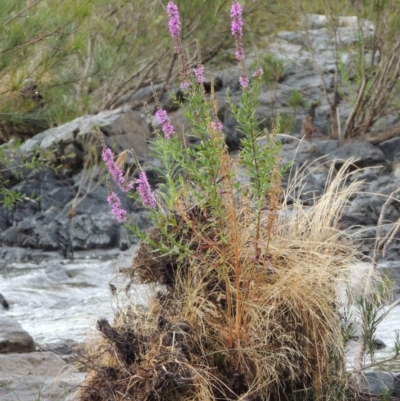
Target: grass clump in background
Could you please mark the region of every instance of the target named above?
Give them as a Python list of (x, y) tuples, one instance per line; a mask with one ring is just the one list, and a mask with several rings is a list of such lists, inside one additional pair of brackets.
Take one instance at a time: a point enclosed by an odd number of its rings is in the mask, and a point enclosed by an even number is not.
[[(153, 150), (161, 164), (160, 173), (163, 179), (155, 194), (149, 187), (145, 172), (140, 171), (137, 194), (150, 211), (155, 227), (144, 234), (131, 266), (122, 272), (131, 282), (152, 284), (154, 289), (148, 309), (129, 306), (118, 311), (112, 324), (100, 318), (96, 326), (102, 336), (87, 345), (83, 359), (88, 374), (79, 394), (81, 401), (98, 401), (131, 399), (150, 400), (192, 400), (345, 399), (355, 394), (345, 367), (345, 347), (348, 340), (348, 325), (342, 313), (358, 302), (362, 293), (351, 282), (348, 274), (358, 255), (352, 241), (338, 227), (340, 215), (349, 196), (356, 190), (357, 184), (344, 187), (350, 176), (347, 163), (333, 179), (333, 173), (325, 193), (311, 208), (305, 209), (297, 199), (281, 193), (280, 145), (275, 134), (279, 129), (279, 115), (273, 132), (260, 131), (255, 114), (263, 73), (261, 64), (250, 75), (244, 64), (242, 8), (236, 0), (231, 8), (231, 32), (234, 38), (240, 71), (241, 103), (237, 106), (229, 104), (244, 136), (241, 150), (236, 158), (231, 157), (225, 144), (213, 92), (206, 94), (204, 87), (204, 67), (200, 57), (195, 67), (191, 67), (181, 41), (181, 21), (176, 3), (168, 2), (169, 26), (180, 68), (181, 87), (185, 95), (181, 105), (193, 128), (191, 134), (201, 139), (196, 149), (187, 147), (178, 138), (167, 114), (156, 97), (158, 124)], [(133, 184), (124, 182), (121, 172), (106, 148), (103, 153), (112, 177), (128, 193)], [(115, 193), (110, 193), (109, 202), (117, 218), (123, 222), (126, 216)], [(369, 278), (371, 292), (381, 281), (372, 272)]]

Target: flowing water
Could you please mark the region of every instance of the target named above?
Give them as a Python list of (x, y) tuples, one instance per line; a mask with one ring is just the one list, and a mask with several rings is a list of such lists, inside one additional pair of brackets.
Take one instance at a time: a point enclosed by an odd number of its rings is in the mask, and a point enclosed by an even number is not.
[[(98, 251), (79, 255), (72, 261), (59, 259), (43, 260), (37, 263), (18, 263), (4, 264), (0, 266), (0, 292), (10, 304), (10, 309), (2, 313), (14, 317), (39, 345), (56, 343), (62, 340), (69, 339), (80, 343), (84, 340), (90, 330), (94, 325), (98, 317), (111, 317), (118, 307), (115, 297), (110, 294), (109, 283), (116, 279), (118, 267), (124, 267), (128, 265), (130, 259), (112, 252), (101, 255)], [(131, 291), (133, 302), (140, 303), (146, 303), (146, 286), (137, 286)], [(48, 274), (45, 269), (55, 265), (61, 266), (61, 274)]]
[[(115, 297), (111, 296), (109, 284), (122, 279), (116, 279), (118, 267), (126, 267), (129, 263), (133, 249), (123, 255), (116, 252), (100, 253), (96, 251), (81, 254), (73, 261), (59, 259), (43, 260), (39, 262), (0, 264), (0, 292), (10, 304), (9, 310), (2, 312), (17, 319), (23, 328), (31, 334), (37, 344), (42, 345), (54, 343), (69, 339), (80, 343), (84, 341), (89, 331), (93, 328), (98, 317), (105, 317), (112, 318), (113, 314), (118, 308), (118, 303)], [(380, 324), (375, 336), (386, 344), (386, 348), (377, 351), (376, 360), (386, 359), (393, 355), (393, 348), (396, 336), (396, 331), (400, 330), (400, 306), (396, 306)], [(146, 304), (148, 291), (147, 286), (135, 286), (130, 290), (131, 300), (135, 303)], [(68, 275), (54, 277), (45, 272), (50, 264), (59, 264)], [(400, 262), (384, 265), (390, 271), (395, 281), (399, 284), (400, 268)], [(400, 373), (400, 361), (396, 360), (384, 365), (392, 371)], [(351, 360), (352, 350), (351, 348), (349, 354)], [(116, 285), (121, 285), (120, 280)]]

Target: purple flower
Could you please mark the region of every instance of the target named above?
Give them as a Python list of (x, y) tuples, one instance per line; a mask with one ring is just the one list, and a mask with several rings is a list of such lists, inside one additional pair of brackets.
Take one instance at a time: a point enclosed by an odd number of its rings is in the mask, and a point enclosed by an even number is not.
[(185, 80), (181, 83), (180, 88), (182, 89), (186, 89), (190, 86), (190, 82), (187, 80)]
[(223, 126), (223, 124), (219, 120), (217, 121), (212, 121), (211, 124), (211, 128), (218, 131), (222, 130)]
[(239, 41), (238, 43), (237, 41), (236, 46), (235, 56), (237, 60), (243, 60), (244, 58), (244, 52), (242, 44)]
[(240, 76), (239, 79), (239, 84), (242, 89), (246, 89), (249, 85), (249, 79), (245, 76)]
[(175, 47), (176, 53), (181, 54), (182, 54), (183, 51), (180, 38), (181, 22), (180, 23), (179, 11), (177, 5), (172, 1), (170, 1), (167, 6), (167, 13), (169, 17), (169, 28), (171, 36), (175, 43)]
[(121, 207), (121, 202), (117, 194), (113, 192), (111, 192), (107, 198), (108, 203), (111, 205), (112, 211), (118, 221), (122, 223), (126, 221), (127, 217), (127, 212), (123, 209)]
[(236, 1), (232, 4), (230, 12), (232, 22), (231, 23), (231, 32), (237, 41), (241, 38), (242, 34), (243, 25), (242, 14), (242, 8), (240, 4)]
[(170, 138), (175, 132), (174, 128), (166, 111), (162, 109), (160, 109), (154, 114), (157, 118), (158, 122), (161, 126), (161, 128), (166, 138)]
[(142, 199), (142, 201), (143, 205), (148, 206), (152, 208), (156, 207), (155, 199), (148, 181), (146, 174), (142, 171), (139, 175), (139, 178), (135, 181), (139, 184), (138, 188), (138, 191)]
[(260, 66), (258, 66), (258, 67), (254, 73), (251, 75), (254, 77), (258, 77), (263, 75), (264, 73), (263, 68)]
[(199, 65), (197, 68), (193, 68), (193, 71), (196, 78), (199, 83), (203, 83), (204, 81), (204, 67), (203, 65)]
[(235, 57), (239, 60), (244, 60), (244, 53), (242, 41), (243, 27), (242, 12), (242, 8), (238, 1), (235, 1), (232, 5), (230, 10), (231, 20), (231, 32), (235, 39), (236, 45)]
[(109, 148), (104, 148), (102, 153), (102, 157), (112, 177), (118, 185), (123, 192), (127, 192), (133, 188), (133, 184), (129, 184), (125, 183), (125, 180), (123, 172), (116, 164), (114, 161), (114, 156), (112, 150)]

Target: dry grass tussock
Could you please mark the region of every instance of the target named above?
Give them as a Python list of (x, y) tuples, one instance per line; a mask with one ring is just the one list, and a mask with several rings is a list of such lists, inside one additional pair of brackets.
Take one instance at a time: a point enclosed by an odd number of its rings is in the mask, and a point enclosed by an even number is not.
[[(248, 199), (239, 199), (229, 182), (222, 185), (221, 196), (224, 212), (217, 220), (208, 208), (201, 207), (184, 195), (168, 219), (173, 222), (165, 232), (154, 228), (151, 233), (153, 245), (142, 242), (131, 266), (124, 274), (137, 282), (156, 284), (153, 301), (147, 310), (131, 307), (120, 311), (112, 325), (100, 319), (97, 326), (103, 338), (87, 345), (86, 358), (87, 378), (80, 392), (81, 401), (140, 400), (210, 400), (335, 399), (344, 398), (347, 386), (344, 364), (344, 345), (340, 313), (342, 301), (339, 289), (350, 284), (348, 273), (357, 256), (356, 246), (338, 227), (340, 215), (349, 196), (356, 190), (357, 184), (344, 185), (348, 179), (348, 165), (345, 165), (313, 207), (304, 210), (300, 202), (286, 197), (278, 214), (276, 206), (264, 211), (259, 224)], [(166, 253), (156, 248), (161, 245), (175, 251)], [(253, 242), (257, 231), (258, 241)]]

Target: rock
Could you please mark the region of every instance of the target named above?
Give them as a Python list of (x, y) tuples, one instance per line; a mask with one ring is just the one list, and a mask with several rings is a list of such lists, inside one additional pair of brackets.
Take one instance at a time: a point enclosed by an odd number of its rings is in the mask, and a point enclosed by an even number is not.
[(400, 398), (400, 374), (396, 374), (394, 380), (394, 387), (392, 395), (397, 398)]
[[(150, 86), (146, 86), (135, 91), (135, 93), (131, 95), (127, 102), (128, 106), (129, 105), (144, 101), (149, 102), (149, 100), (153, 98), (153, 88)], [(154, 90), (158, 93), (162, 91), (164, 87), (164, 84), (157, 84), (155, 85), (154, 86)]]
[(373, 341), (376, 351), (377, 350), (383, 349), (387, 347), (385, 343), (382, 340), (375, 338)]
[(9, 305), (7, 301), (1, 293), (0, 295), (0, 303), (3, 307), (5, 309), (9, 309)]
[(94, 146), (99, 154), (101, 150), (101, 146), (96, 136), (95, 129), (97, 126), (102, 131), (108, 144), (114, 148), (117, 152), (128, 149), (133, 148), (139, 160), (144, 160), (147, 155), (147, 140), (149, 133), (145, 115), (127, 108), (117, 108), (119, 109), (103, 111), (95, 115), (89, 115), (83, 116), (63, 125), (45, 131), (26, 141), (21, 147), (21, 151), (26, 154), (31, 151), (35, 146), (39, 146), (42, 152), (50, 151), (58, 156), (66, 155), (64, 149), (68, 149), (67, 155), (71, 153), (69, 145), (73, 144), (79, 148), (89, 148)]
[[(110, 206), (107, 202), (108, 192), (107, 188), (103, 185), (101, 185), (94, 189), (94, 190), (87, 193), (83, 192), (80, 199), (78, 200), (77, 205), (75, 209), (75, 214), (83, 214), (94, 215), (98, 213), (105, 213), (110, 212)], [(120, 193), (116, 187), (115, 191), (120, 197), (122, 203), (122, 207), (126, 209), (127, 203), (126, 195)], [(70, 206), (64, 208), (63, 214), (67, 215), (70, 209)]]
[(70, 355), (79, 344), (75, 341), (70, 339), (65, 339), (59, 341), (55, 343), (43, 344), (43, 346), (42, 346), (45, 350), (54, 352), (61, 355)]
[(28, 354), (16, 354), (0, 355), (0, 401), (7, 401), (15, 400), (22, 401), (31, 401), (34, 399), (46, 401), (58, 401), (64, 399), (76, 390), (77, 386), (83, 382), (85, 373), (68, 372), (66, 369), (66, 364), (62, 357), (52, 352), (36, 352)]
[(103, 213), (98, 213), (90, 216), (85, 214), (74, 216), (71, 220), (70, 236), (72, 243), (73, 250), (109, 248), (117, 246), (117, 242), (119, 231), (121, 225), (117, 221), (110, 211)]
[(370, 371), (364, 373), (365, 379), (365, 387), (368, 392), (373, 395), (379, 395), (377, 396), (391, 394), (394, 392), (395, 384), (395, 378), (393, 374), (384, 372), (374, 371)]
[(315, 143), (316, 146), (321, 155), (326, 155), (337, 150), (339, 147), (339, 141), (337, 140), (328, 139), (326, 140), (316, 140)]
[(321, 155), (316, 144), (310, 141), (297, 141), (289, 144), (285, 144), (282, 146), (280, 155), (282, 159), (282, 165), (284, 166), (288, 164), (288, 163), (292, 163), (292, 171), (306, 164), (310, 164), (320, 157)]
[(174, 128), (176, 133), (183, 142), (184, 140), (186, 144), (191, 147), (195, 147), (196, 145), (200, 144), (200, 138), (191, 134), (192, 126), (191, 124), (184, 115), (183, 110), (179, 109), (169, 115), (171, 120), (171, 122)]
[(355, 198), (351, 203), (349, 207), (345, 210), (341, 220), (343, 224), (343, 229), (353, 225), (361, 226), (372, 225), (376, 225), (378, 220), (381, 208), (384, 202), (380, 197), (376, 196), (371, 197), (371, 195), (367, 194), (358, 194)]
[(17, 247), (18, 246), (9, 247), (4, 244), (0, 247), (0, 266), (4, 264), (15, 263), (26, 263), (31, 261), (32, 257), (28, 250), (23, 248)]
[(62, 207), (74, 198), (76, 193), (69, 180), (65, 180), (61, 178), (54, 178), (56, 182), (51, 184), (51, 181), (45, 177), (45, 180), (41, 188), (41, 199), (40, 197), (41, 210), (44, 212), (52, 207)]
[(47, 277), (54, 281), (59, 282), (63, 282), (71, 278), (71, 274), (61, 265), (60, 264), (55, 262), (51, 262), (45, 269), (45, 273)]
[(378, 144), (378, 148), (382, 151), (384, 155), (386, 160), (392, 162), (400, 160), (400, 137), (396, 137), (389, 139)]
[[(133, 149), (139, 161), (143, 161), (146, 159), (148, 151), (147, 140), (150, 135), (149, 127), (148, 127), (145, 114), (135, 111), (122, 109), (118, 115), (111, 119), (107, 114), (103, 118), (102, 114), (107, 112), (100, 113), (96, 116), (96, 120), (100, 127), (101, 131), (106, 137), (106, 142), (109, 147), (113, 149), (116, 154), (126, 150)], [(89, 134), (82, 131), (77, 135), (77, 142), (86, 149), (85, 143)]]
[(0, 232), (4, 232), (11, 224), (10, 219), (10, 213), (8, 210), (1, 207), (0, 208)]
[(126, 228), (122, 227), (120, 231), (119, 245), (119, 249), (122, 251), (128, 250), (132, 243), (131, 238), (132, 236)]
[(20, 325), (17, 320), (8, 316), (0, 316), (0, 353), (22, 353), (31, 352), (35, 351), (35, 344), (31, 336)]
[(365, 167), (372, 166), (385, 163), (385, 156), (381, 150), (377, 147), (368, 142), (355, 142), (343, 146), (332, 152), (330, 152), (328, 156), (329, 160), (334, 160), (338, 169), (342, 164), (343, 166), (344, 161), (354, 157), (354, 164), (359, 167)]
[(224, 89), (230, 88), (232, 90), (236, 90), (238, 87), (238, 82), (240, 75), (240, 70), (237, 66), (233, 66), (231, 67), (223, 70), (216, 73), (215, 75), (215, 79), (219, 79)]
[(66, 163), (68, 165), (78, 165), (83, 166), (84, 157), (85, 155), (83, 150), (74, 143), (70, 143), (72, 144), (67, 145), (64, 150), (64, 156), (67, 158)]

